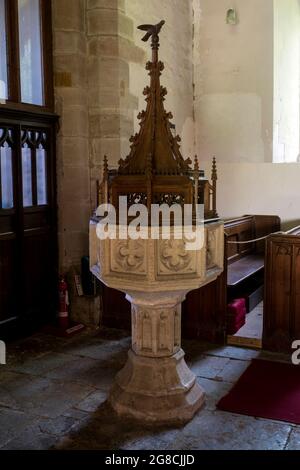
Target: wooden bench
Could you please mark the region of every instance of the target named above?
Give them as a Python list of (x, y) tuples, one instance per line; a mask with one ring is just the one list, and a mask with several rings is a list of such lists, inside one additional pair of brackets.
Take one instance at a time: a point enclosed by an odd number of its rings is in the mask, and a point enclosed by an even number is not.
[(261, 272), (264, 267), (264, 256), (261, 254), (251, 254), (242, 258), (228, 266), (228, 272), (227, 285), (231, 288), (235, 288), (245, 281)]
[(268, 350), (283, 352), (292, 353), (292, 341), (300, 339), (300, 226), (285, 233), (272, 235), (267, 239), (266, 254), (265, 281), (264, 323), (263, 334), (263, 347)]
[(227, 273), (227, 287), (228, 301), (241, 297), (246, 299), (248, 313), (259, 303), (263, 300), (263, 295), (265, 244), (264, 239), (258, 242), (244, 243), (245, 242), (258, 239), (280, 230), (280, 219), (276, 216), (267, 216), (251, 215), (228, 221), (225, 223), (226, 245), (226, 253), (228, 266)]
[(238, 245), (227, 243), (231, 241), (247, 241), (262, 237), (280, 230), (280, 219), (276, 216), (270, 216), (250, 215), (231, 220), (225, 222), (225, 230), (227, 234), (225, 238), (224, 264), (225, 268), (223, 273), (216, 281), (188, 294), (183, 307), (182, 325), (183, 337), (200, 339), (218, 343), (225, 343), (227, 336), (226, 326), (227, 322), (227, 306), (231, 299), (240, 295), (248, 297), (248, 311), (263, 298), (264, 264), (265, 240), (254, 243)]

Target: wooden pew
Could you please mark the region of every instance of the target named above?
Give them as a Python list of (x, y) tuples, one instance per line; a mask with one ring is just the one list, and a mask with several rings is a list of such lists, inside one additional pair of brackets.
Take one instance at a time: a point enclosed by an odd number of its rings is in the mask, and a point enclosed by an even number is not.
[(266, 256), (265, 283), (264, 324), (263, 343), (263, 347), (268, 350), (292, 353), (291, 345), (294, 340), (300, 340), (300, 226), (288, 232), (270, 236), (267, 241)]
[(247, 312), (253, 310), (263, 299), (264, 268), (265, 240), (244, 244), (243, 242), (262, 238), (269, 234), (280, 230), (280, 219), (276, 216), (269, 216), (249, 215), (241, 218), (232, 220), (225, 223), (228, 269), (227, 275), (228, 301), (241, 297), (246, 299), (247, 307)]
[(183, 332), (183, 337), (188, 338), (205, 340), (217, 343), (225, 343), (227, 336), (226, 328), (227, 318), (227, 305), (235, 295), (248, 295), (248, 310), (263, 299), (264, 261), (265, 241), (242, 245), (229, 244), (228, 241), (247, 241), (266, 236), (280, 229), (280, 218), (276, 216), (254, 215), (249, 215), (231, 220), (225, 222), (225, 235), (224, 273), (214, 282), (188, 294), (183, 306), (182, 326)]

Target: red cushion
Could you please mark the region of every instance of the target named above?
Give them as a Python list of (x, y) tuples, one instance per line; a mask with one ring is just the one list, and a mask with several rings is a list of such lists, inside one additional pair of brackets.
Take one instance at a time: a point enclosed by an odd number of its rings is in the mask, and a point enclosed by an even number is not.
[(228, 313), (227, 330), (228, 334), (234, 334), (245, 324), (246, 314), (246, 304), (245, 299), (236, 299), (228, 305), (228, 310), (227, 308)]
[(246, 313), (246, 302), (244, 298), (242, 299), (237, 299), (232, 302), (229, 304), (228, 305), (228, 313), (234, 315), (235, 315), (238, 313), (242, 313), (242, 314)]

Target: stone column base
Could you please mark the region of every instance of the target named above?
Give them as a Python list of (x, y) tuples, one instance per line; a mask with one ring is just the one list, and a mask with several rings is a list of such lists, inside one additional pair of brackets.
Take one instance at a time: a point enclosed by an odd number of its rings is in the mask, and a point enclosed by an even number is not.
[(117, 375), (109, 397), (110, 403), (118, 415), (130, 417), (151, 423), (162, 424), (177, 424), (189, 421), (204, 403), (205, 392), (196, 381), (196, 377), (186, 364), (184, 357), (184, 351), (181, 349), (172, 356), (159, 358), (138, 356), (131, 349), (128, 354), (128, 360), (125, 366)]

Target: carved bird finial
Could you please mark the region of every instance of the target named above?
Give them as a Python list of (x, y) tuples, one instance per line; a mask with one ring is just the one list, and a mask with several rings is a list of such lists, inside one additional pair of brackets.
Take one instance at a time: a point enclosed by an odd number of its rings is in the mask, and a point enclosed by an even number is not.
[(160, 32), (162, 27), (165, 23), (164, 19), (157, 24), (155, 25), (146, 24), (138, 26), (138, 30), (139, 29), (143, 31), (148, 31), (142, 39), (145, 43), (151, 36), (158, 36), (158, 35)]

